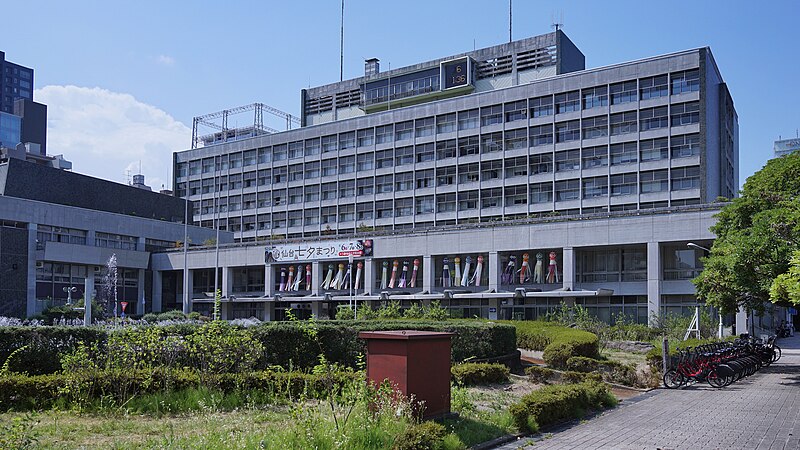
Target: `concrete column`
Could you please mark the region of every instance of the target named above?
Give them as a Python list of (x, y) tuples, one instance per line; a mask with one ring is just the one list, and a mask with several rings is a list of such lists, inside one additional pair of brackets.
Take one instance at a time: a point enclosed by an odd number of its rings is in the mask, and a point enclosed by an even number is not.
[(748, 318), (747, 312), (743, 308), (739, 308), (737, 312), (735, 318), (735, 329), (737, 335), (744, 333), (749, 333)]
[(489, 277), (488, 282), (488, 287), (490, 291), (497, 292), (499, 291), (500, 281), (500, 277), (502, 273), (502, 268), (500, 257), (498, 251), (489, 252), (487, 264), (488, 264), (488, 273)]
[(432, 255), (424, 255), (422, 263), (422, 271), (423, 275), (422, 284), (423, 292), (432, 293), (435, 285), (435, 275), (434, 261)]
[(145, 251), (145, 248), (146, 242), (144, 237), (138, 237), (137, 240), (137, 251)]
[[(492, 298), (494, 299), (489, 299), (489, 312), (488, 316), (489, 320), (498, 320), (499, 306), (500, 301), (496, 298)], [(492, 312), (492, 307), (494, 310), (494, 312)]]
[(564, 247), (562, 250), (562, 280), (564, 289), (574, 290), (575, 280), (575, 253), (573, 247)]
[(93, 230), (88, 230), (87, 233), (86, 240), (86, 244), (89, 246), (95, 246), (96, 236), (96, 232)]
[[(193, 289), (193, 270), (189, 269), (187, 272), (187, 281), (185, 284), (188, 290), (188, 305), (185, 305), (184, 309), (190, 312), (193, 310), (193, 296), (194, 298)], [(186, 293), (183, 294), (186, 295)]]
[(265, 307), (264, 312), (263, 321), (268, 322), (274, 320), (275, 312), (274, 303), (270, 301), (266, 302), (265, 303)]
[(647, 242), (647, 285), (648, 307), (648, 323), (653, 324), (655, 318), (660, 317), (661, 289), (661, 266), (660, 247), (658, 242)]
[(274, 295), (275, 288), (274, 284), (274, 270), (271, 264), (265, 264), (265, 291), (264, 293), (265, 297), (270, 297)]
[(314, 318), (319, 319), (321, 316), (321, 310), (322, 302), (320, 301), (312, 301), (311, 304), (311, 313)]
[(314, 297), (320, 295), (322, 280), (323, 282), (323, 277), (322, 273), (323, 269), (323, 263), (317, 261), (312, 263), (312, 280), (311, 293)]
[(144, 314), (145, 312), (146, 299), (145, 292), (145, 269), (138, 269), (138, 275), (137, 298), (134, 305), (128, 305), (133, 307), (129, 310), (131, 314)]
[(151, 294), (151, 312), (162, 312), (162, 300), (163, 278), (163, 272), (159, 271), (153, 271), (153, 285), (152, 287), (153, 291)]
[(91, 325), (91, 309), (92, 305), (91, 303), (94, 296), (94, 274), (91, 270), (88, 275), (85, 279), (84, 288), (84, 326), (88, 326)]
[(375, 281), (375, 261), (371, 258), (366, 258), (363, 263), (363, 274), (362, 272), (364, 290), (363, 291), (365, 295), (370, 295), (374, 291)]
[[(37, 233), (38, 225), (34, 223), (28, 223), (28, 249), (26, 291), (26, 316), (32, 316), (36, 314), (36, 275)], [(89, 275), (93, 277), (93, 272)]]
[(230, 297), (233, 291), (233, 287), (232, 278), (233, 274), (232, 271), (233, 269), (229, 267), (222, 267), (221, 269), (222, 275), (220, 291), (221, 289), (221, 295), (223, 298)]

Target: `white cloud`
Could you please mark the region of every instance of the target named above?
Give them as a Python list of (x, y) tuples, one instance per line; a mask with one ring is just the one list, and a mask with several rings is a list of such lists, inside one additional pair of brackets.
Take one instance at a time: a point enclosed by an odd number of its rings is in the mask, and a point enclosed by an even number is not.
[(173, 57), (166, 55), (158, 55), (160, 56), (156, 57), (156, 62), (163, 65), (168, 66), (174, 66), (176, 61)]
[(73, 162), (73, 171), (117, 182), (126, 182), (125, 170), (131, 170), (131, 175), (139, 173), (139, 164), (148, 184), (156, 191), (161, 189), (162, 184), (167, 188), (171, 187), (172, 152), (190, 148), (191, 129), (156, 107), (140, 102), (128, 94), (111, 92), (100, 88), (49, 85), (35, 91), (35, 100), (48, 105), (48, 125), (47, 148), (48, 154), (63, 154), (66, 159)]

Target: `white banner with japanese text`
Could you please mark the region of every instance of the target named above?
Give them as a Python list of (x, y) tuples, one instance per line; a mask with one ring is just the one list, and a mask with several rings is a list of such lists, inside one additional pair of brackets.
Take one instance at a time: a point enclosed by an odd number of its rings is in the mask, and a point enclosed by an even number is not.
[(277, 262), (325, 260), (340, 259), (346, 259), (351, 256), (355, 258), (372, 256), (372, 239), (365, 240), (325, 241), (277, 245), (266, 249), (266, 263)]

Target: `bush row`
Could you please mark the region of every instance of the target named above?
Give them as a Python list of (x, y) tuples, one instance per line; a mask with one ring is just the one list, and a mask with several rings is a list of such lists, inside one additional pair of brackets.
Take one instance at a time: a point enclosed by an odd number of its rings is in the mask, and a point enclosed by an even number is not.
[(557, 382), (569, 384), (572, 383), (579, 383), (588, 381), (603, 382), (603, 376), (599, 373), (590, 373), (575, 371), (564, 371), (562, 372), (544, 367), (536, 366), (526, 368), (525, 372), (533, 382), (538, 383), (547, 384), (551, 382)]
[(548, 365), (558, 368), (566, 367), (567, 360), (573, 356), (584, 356), (590, 358), (599, 358), (599, 339), (595, 334), (577, 329), (565, 327), (546, 322), (532, 321), (515, 321), (510, 323), (516, 327), (517, 335), (517, 347), (524, 349), (544, 352), (543, 357)]
[(70, 404), (84, 404), (93, 400), (112, 398), (119, 404), (134, 396), (202, 387), (224, 393), (243, 392), (258, 392), (281, 398), (296, 398), (302, 395), (313, 398), (323, 398), (330, 390), (363, 375), (359, 372), (343, 371), (326, 374), (317, 374), (298, 372), (259, 371), (234, 374), (205, 374), (187, 369), (124, 370), (112, 369), (74, 374), (23, 375), (13, 374), (0, 378), (0, 410), (18, 410), (45, 409), (60, 401)]
[(617, 401), (605, 384), (595, 381), (589, 381), (578, 384), (558, 385), (548, 386), (525, 395), (516, 403), (511, 406), (509, 410), (518, 428), (524, 431), (536, 431), (541, 427), (576, 418), (580, 418), (589, 410), (615, 406)]
[(502, 364), (470, 363), (464, 363), (451, 366), (451, 377), (453, 381), (460, 385), (478, 385), (498, 383), (502, 383), (508, 381), (510, 372), (509, 368)]
[(310, 369), (318, 363), (318, 355), (323, 354), (328, 361), (355, 368), (365, 351), (365, 342), (358, 338), (358, 332), (365, 331), (414, 329), (416, 330), (453, 332), (451, 360), (457, 363), (471, 358), (483, 359), (506, 355), (516, 350), (515, 328), (508, 325), (485, 322), (450, 321), (444, 322), (422, 321), (302, 321), (298, 322), (272, 322), (246, 328), (231, 326), (185, 324), (162, 326), (129, 327), (118, 330), (109, 330), (97, 327), (0, 327), (0, 366), (16, 348), (27, 346), (23, 351), (17, 352), (9, 363), (9, 371), (33, 374), (49, 374), (61, 370), (60, 357), (75, 351), (82, 344), (94, 350), (94, 359), (99, 355), (128, 352), (129, 358), (138, 359), (144, 364), (204, 369), (203, 350), (214, 352), (221, 344), (220, 329), (232, 350), (239, 341), (254, 343), (259, 351), (254, 362), (242, 365), (244, 370), (257, 369), (262, 370), (274, 366), (289, 368)]

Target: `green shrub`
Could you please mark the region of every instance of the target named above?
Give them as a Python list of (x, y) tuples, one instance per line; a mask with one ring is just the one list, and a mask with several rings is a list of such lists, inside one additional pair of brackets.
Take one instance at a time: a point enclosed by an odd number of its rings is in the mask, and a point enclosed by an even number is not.
[(603, 382), (603, 378), (601, 374), (597, 373), (590, 373), (571, 371), (565, 371), (562, 375), (562, 382), (568, 384), (577, 383), (581, 383), (587, 381)]
[(558, 374), (555, 370), (544, 367), (538, 366), (530, 366), (525, 369), (525, 372), (533, 382), (545, 384), (556, 378)]
[(615, 406), (617, 402), (605, 384), (591, 381), (578, 384), (548, 386), (525, 395), (516, 403), (511, 406), (509, 410), (518, 428), (523, 431), (536, 431), (541, 427), (576, 418), (583, 416), (588, 410)]
[(396, 439), (394, 447), (395, 450), (423, 450), (438, 449), (442, 447), (442, 442), (446, 434), (446, 430), (444, 426), (435, 422), (427, 421), (422, 423), (409, 426)]
[(402, 317), (401, 309), (399, 301), (392, 301), (388, 302), (382, 302), (380, 307), (377, 311), (377, 318), (382, 319), (398, 319)]
[(157, 321), (177, 321), (186, 320), (186, 315), (181, 311), (175, 310), (164, 312), (157, 315)]
[(449, 313), (447, 309), (441, 306), (440, 302), (437, 300), (430, 302), (430, 305), (423, 306), (423, 317), (428, 320), (435, 321), (444, 321), (449, 319)]
[(557, 325), (552, 323), (535, 321), (515, 321), (509, 322), (517, 328), (517, 344), (519, 348), (538, 351), (544, 351), (544, 360), (550, 365), (557, 368), (564, 368), (569, 357), (576, 356), (582, 356), (593, 358), (599, 358), (599, 338), (594, 334), (589, 332)]
[(336, 310), (335, 316), (336, 320), (352, 320), (355, 318), (353, 309), (348, 305), (339, 305)]
[(568, 370), (580, 372), (593, 372), (598, 370), (600, 366), (601, 361), (595, 359), (589, 358), (582, 356), (575, 356), (568, 358), (565, 365)]
[(502, 383), (508, 381), (510, 371), (509, 368), (502, 364), (470, 363), (464, 363), (451, 366), (451, 371), (452, 379), (460, 385), (476, 385), (498, 383)]
[(10, 354), (21, 347), (27, 346), (24, 350), (16, 354), (9, 364), (9, 372), (27, 373), (31, 375), (53, 373), (61, 370), (59, 355), (73, 350), (81, 343), (88, 345), (96, 344), (105, 349), (106, 331), (102, 329), (93, 327), (47, 327), (0, 327), (0, 365), (5, 363)]
[(421, 307), (419, 303), (414, 303), (403, 312), (403, 317), (407, 319), (420, 319), (424, 317), (425, 310)]

